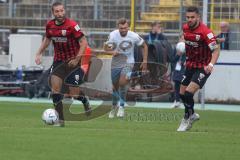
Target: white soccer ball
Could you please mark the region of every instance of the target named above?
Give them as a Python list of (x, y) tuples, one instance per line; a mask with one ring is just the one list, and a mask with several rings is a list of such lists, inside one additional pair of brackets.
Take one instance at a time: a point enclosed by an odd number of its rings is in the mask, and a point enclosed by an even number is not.
[(42, 117), (42, 119), (46, 124), (51, 125), (52, 125), (59, 120), (59, 116), (56, 110), (54, 109), (47, 109), (43, 112)]
[(178, 44), (177, 42), (176, 49), (177, 51), (181, 53), (185, 53), (185, 43), (183, 42), (179, 42)]

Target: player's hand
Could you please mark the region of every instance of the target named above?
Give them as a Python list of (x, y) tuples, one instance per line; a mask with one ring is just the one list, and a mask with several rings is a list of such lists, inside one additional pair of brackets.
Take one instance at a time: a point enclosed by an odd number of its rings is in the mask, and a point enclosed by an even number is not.
[(42, 56), (41, 54), (36, 54), (35, 61), (36, 64), (39, 65), (41, 64), (41, 60)]
[(115, 51), (112, 51), (112, 55), (115, 56), (119, 55), (119, 52)]
[(179, 56), (181, 56), (185, 53), (178, 51), (175, 53)]
[(142, 72), (147, 72), (148, 71), (147, 68), (147, 62), (142, 62), (140, 66), (140, 67), (142, 70)]
[(74, 58), (76, 59), (73, 59), (68, 62), (68, 66), (70, 67), (74, 67), (78, 65), (80, 60), (78, 58)]
[(220, 43), (225, 42), (225, 38), (217, 38), (217, 42)]
[(205, 73), (209, 74), (212, 73), (213, 69), (213, 64), (209, 63), (209, 65), (204, 67)]

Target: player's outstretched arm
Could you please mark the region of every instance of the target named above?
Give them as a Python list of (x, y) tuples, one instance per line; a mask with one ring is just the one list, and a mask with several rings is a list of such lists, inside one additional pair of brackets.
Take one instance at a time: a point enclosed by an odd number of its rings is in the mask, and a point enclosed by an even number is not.
[(78, 63), (79, 65), (79, 63), (81, 59), (84, 54), (88, 44), (87, 40), (85, 36), (84, 36), (80, 38), (79, 41), (80, 48), (75, 58), (75, 59), (70, 60), (68, 63), (68, 65), (71, 67), (75, 67)]
[(144, 42), (142, 46), (143, 52), (142, 51), (143, 55), (143, 61), (141, 65), (142, 71), (147, 71), (147, 65), (148, 51), (148, 47), (146, 43)]
[(83, 56), (88, 45), (88, 44), (87, 40), (85, 36), (83, 36), (79, 41), (80, 48), (78, 53), (76, 57), (77, 58), (80, 60), (81, 58), (81, 56)]
[(42, 56), (43, 55), (45, 50), (49, 45), (51, 41), (51, 39), (50, 39), (46, 37), (45, 37), (41, 44), (41, 45), (36, 54), (35, 61), (35, 62), (37, 65), (41, 64), (41, 60)]

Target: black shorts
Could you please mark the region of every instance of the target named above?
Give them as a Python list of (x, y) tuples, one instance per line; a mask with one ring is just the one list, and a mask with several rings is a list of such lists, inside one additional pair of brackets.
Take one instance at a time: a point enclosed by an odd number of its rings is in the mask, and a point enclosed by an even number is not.
[(56, 61), (57, 62), (53, 62), (50, 72), (50, 76), (53, 75), (57, 76), (62, 79), (65, 85), (76, 86), (78, 86), (84, 83), (85, 74), (84, 72), (78, 64), (76, 67), (70, 67), (68, 66), (68, 62)]
[(188, 69), (188, 67), (185, 71), (183, 78), (181, 82), (182, 85), (187, 86), (189, 85), (191, 81), (197, 83), (200, 87), (201, 88), (203, 87), (207, 80), (210, 75), (210, 72), (209, 74), (205, 73), (205, 70), (203, 68), (199, 69)]

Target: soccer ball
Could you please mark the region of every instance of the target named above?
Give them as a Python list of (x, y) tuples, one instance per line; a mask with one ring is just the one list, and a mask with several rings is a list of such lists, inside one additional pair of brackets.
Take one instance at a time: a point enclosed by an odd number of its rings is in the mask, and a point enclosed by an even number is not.
[(177, 51), (181, 53), (185, 53), (185, 43), (183, 42), (179, 42), (178, 44), (177, 42), (176, 49)]
[(43, 112), (42, 117), (42, 119), (45, 123), (49, 125), (53, 125), (55, 122), (59, 120), (59, 116), (56, 110), (54, 109), (47, 109)]

